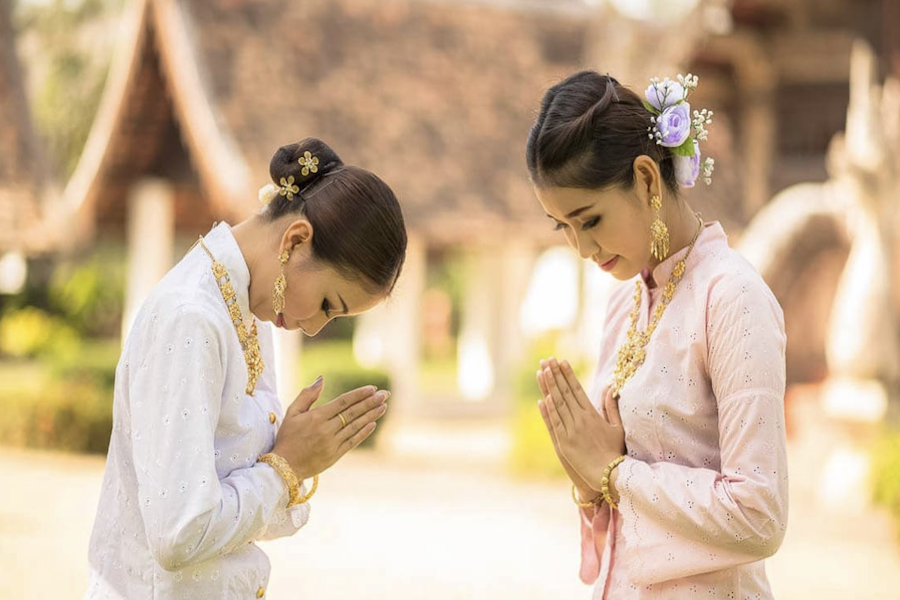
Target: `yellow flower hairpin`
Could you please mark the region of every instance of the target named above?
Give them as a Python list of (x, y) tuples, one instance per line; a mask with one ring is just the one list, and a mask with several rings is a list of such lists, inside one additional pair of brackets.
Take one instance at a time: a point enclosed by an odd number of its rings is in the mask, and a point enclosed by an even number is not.
[(294, 184), (295, 180), (294, 176), (289, 176), (286, 180), (283, 176), (280, 180), (281, 186), (280, 192), (279, 192), (281, 196), (286, 196), (289, 201), (293, 201), (293, 195), (299, 193), (299, 187)]
[(317, 173), (319, 161), (318, 157), (313, 157), (310, 151), (305, 151), (303, 156), (298, 159), (298, 163), (303, 167), (301, 171), (302, 176), (306, 177), (311, 173)]

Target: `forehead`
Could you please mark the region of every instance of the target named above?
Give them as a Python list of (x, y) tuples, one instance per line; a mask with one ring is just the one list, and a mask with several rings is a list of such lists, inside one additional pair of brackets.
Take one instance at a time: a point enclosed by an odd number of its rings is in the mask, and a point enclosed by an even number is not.
[(559, 219), (564, 218), (574, 211), (587, 208), (588, 210), (596, 208), (609, 209), (618, 204), (614, 201), (625, 195), (623, 191), (617, 188), (597, 189), (588, 189), (561, 187), (543, 187), (535, 189), (535, 193), (539, 201), (548, 215)]

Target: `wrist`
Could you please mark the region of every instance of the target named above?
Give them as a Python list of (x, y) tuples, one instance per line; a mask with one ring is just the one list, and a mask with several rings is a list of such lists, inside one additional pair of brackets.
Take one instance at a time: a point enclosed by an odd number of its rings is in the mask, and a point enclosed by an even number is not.
[(281, 478), (288, 493), (288, 505), (289, 507), (297, 503), (301, 489), (300, 481), (286, 459), (279, 454), (274, 452), (261, 455), (257, 462), (266, 464), (274, 470)]
[(285, 459), (291, 470), (301, 482), (313, 476), (313, 473), (308, 473), (306, 469), (302, 466), (289, 459), (289, 453), (282, 448), (277, 445), (269, 452)]
[(585, 477), (585, 482), (591, 489), (599, 491), (602, 495), (602, 481), (604, 477), (605, 469), (622, 454), (615, 454), (613, 455), (601, 454), (596, 462), (593, 466), (592, 472), (588, 474), (588, 477)]
[(600, 489), (604, 499), (614, 510), (618, 508), (619, 497), (616, 485), (619, 465), (627, 458), (626, 455), (620, 455), (607, 464), (603, 471), (600, 484)]

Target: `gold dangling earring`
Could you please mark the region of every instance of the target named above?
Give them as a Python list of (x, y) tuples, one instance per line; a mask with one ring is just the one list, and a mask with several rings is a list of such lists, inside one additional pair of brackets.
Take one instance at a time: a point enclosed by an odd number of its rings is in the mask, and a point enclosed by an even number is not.
[(660, 212), (662, 204), (660, 196), (654, 195), (651, 199), (651, 206), (656, 212), (656, 217), (651, 226), (651, 254), (659, 260), (665, 259), (669, 253), (669, 234), (668, 229), (664, 222), (660, 219)]
[(273, 301), (273, 306), (275, 314), (277, 315), (283, 312), (285, 304), (285, 298), (284, 293), (287, 287), (287, 284), (284, 272), (284, 265), (289, 261), (289, 251), (285, 250), (279, 257), (281, 273), (276, 279), (274, 284)]

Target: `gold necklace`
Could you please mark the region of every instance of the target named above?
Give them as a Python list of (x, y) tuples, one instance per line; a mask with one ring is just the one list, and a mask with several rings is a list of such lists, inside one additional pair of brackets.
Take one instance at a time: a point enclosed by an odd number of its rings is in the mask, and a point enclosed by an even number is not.
[(662, 316), (675, 293), (676, 287), (684, 275), (686, 267), (686, 262), (703, 228), (702, 218), (697, 214), (700, 225), (684, 257), (676, 263), (671, 276), (664, 289), (660, 302), (654, 310), (652, 318), (645, 332), (637, 332), (637, 325), (641, 304), (642, 293), (640, 279), (636, 283), (634, 301), (635, 305), (630, 316), (630, 325), (627, 335), (627, 340), (618, 351), (614, 375), (614, 380), (611, 386), (613, 397), (618, 400), (621, 391), (624, 386), (646, 359), (646, 347)]
[(257, 328), (255, 318), (249, 331), (244, 323), (239, 304), (227, 270), (223, 264), (217, 261), (205, 244), (201, 235), (198, 241), (212, 261), (212, 271), (226, 305), (239, 339), (247, 367), (248, 377), (246, 393), (252, 397), (259, 377), (265, 368), (262, 358), (257, 334)]

